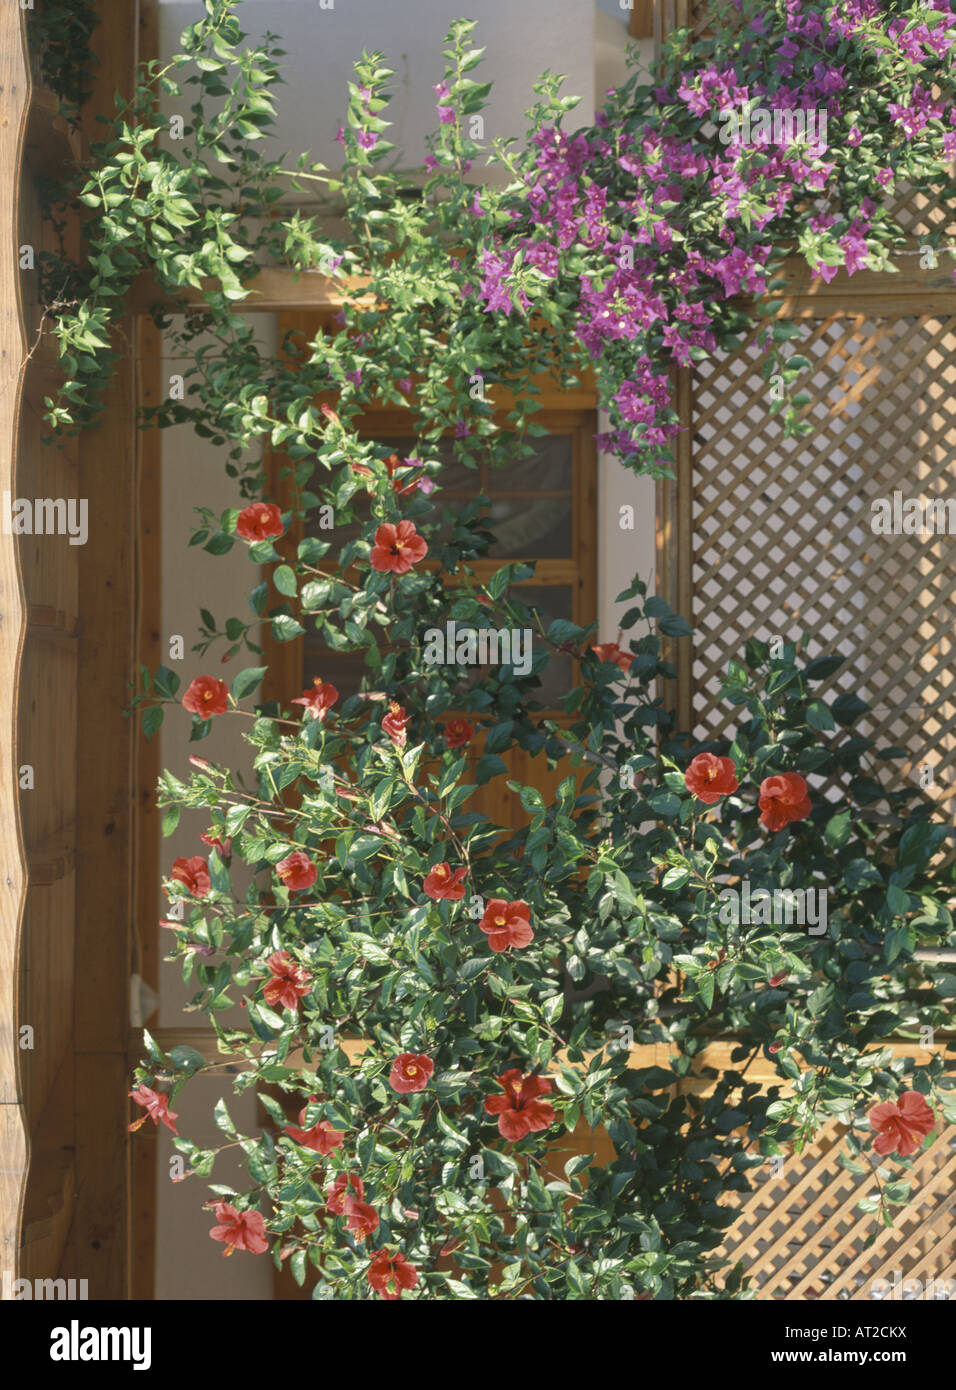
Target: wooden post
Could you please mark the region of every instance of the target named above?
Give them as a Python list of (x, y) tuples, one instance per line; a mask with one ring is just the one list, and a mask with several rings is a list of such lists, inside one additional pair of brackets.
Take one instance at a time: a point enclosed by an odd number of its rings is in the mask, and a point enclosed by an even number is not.
[[(80, 438), (81, 477), (91, 520), (89, 540), (81, 557), (79, 589), (81, 623), (78, 692), (78, 752), (77, 917), (76, 956), (79, 979), (75, 1005), (76, 1058), (77, 1198), (75, 1254), (78, 1277), (87, 1278), (92, 1299), (124, 1299), (130, 1291), (127, 1059), (131, 958), (134, 725), (122, 712), (130, 700), (135, 648), (134, 539), (136, 534), (137, 464), (134, 404), (133, 319), (129, 315), (116, 326), (115, 335), (121, 354), (99, 426)], [(138, 6), (123, 0), (99, 0), (100, 20), (92, 38), (99, 59), (95, 89), (83, 126), (88, 141), (104, 138), (94, 116), (114, 111), (114, 92), (129, 93), (137, 46)]]
[[(19, 1071), (18, 1035), (16, 1031), (20, 936), (25, 886), (25, 865), (19, 816), (16, 744), (18, 678), (24, 626), (24, 600), (15, 538), (0, 535), (0, 687), (4, 727), (0, 740), (0, 1267), (18, 1278), (20, 1225), (27, 1165), (27, 1144)], [(4, 5), (0, 11), (0, 97), (3, 103), (3, 118), (0, 122), (0, 162), (6, 173), (0, 189), (0, 359), (4, 368), (0, 396), (0, 488), (15, 492), (18, 420), (26, 346), (21, 311), (18, 248), (18, 176), (29, 94), (29, 82), (22, 14), (18, 6)]]

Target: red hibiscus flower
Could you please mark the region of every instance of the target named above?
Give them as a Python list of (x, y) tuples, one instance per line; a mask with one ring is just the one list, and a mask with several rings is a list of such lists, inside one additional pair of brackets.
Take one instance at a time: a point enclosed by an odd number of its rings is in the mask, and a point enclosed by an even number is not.
[(291, 853), (276, 865), (276, 873), (284, 885), (292, 892), (303, 892), (314, 884), (318, 876), (318, 869), (305, 852), (298, 850)]
[(475, 728), (468, 719), (458, 718), (448, 722), (444, 728), (444, 735), (447, 748), (452, 749), (468, 744), (475, 734)]
[(232, 841), (231, 836), (223, 840), (211, 834), (201, 834), (200, 839), (209, 847), (215, 849), (223, 860), (231, 859)]
[(369, 1283), (374, 1290), (381, 1293), (388, 1300), (400, 1299), (402, 1290), (408, 1290), (416, 1285), (418, 1277), (417, 1269), (408, 1262), (402, 1253), (391, 1255), (385, 1250), (379, 1250), (373, 1257), (367, 1273)]
[(804, 819), (812, 812), (805, 779), (798, 774), (789, 772), (767, 778), (761, 783), (759, 795), (760, 821), (770, 832), (776, 832), (792, 822)]
[(296, 1143), (326, 1157), (344, 1143), (344, 1133), (336, 1130), (328, 1120), (321, 1120), (306, 1130), (304, 1127), (308, 1105), (300, 1111), (298, 1127), (290, 1126), (285, 1128), (284, 1133), (291, 1137)]
[(128, 1093), (135, 1103), (145, 1107), (145, 1113), (128, 1127), (131, 1132), (137, 1131), (148, 1118), (153, 1120), (154, 1125), (164, 1124), (172, 1133), (179, 1135), (174, 1122), (178, 1117), (178, 1113), (169, 1111), (169, 1096), (159, 1093), (140, 1083), (138, 1087)]
[(280, 510), (276, 505), (269, 503), (257, 503), (247, 507), (239, 513), (236, 523), (236, 533), (242, 538), (249, 541), (259, 541), (282, 534), (284, 530)]
[(204, 719), (226, 713), (228, 706), (228, 689), (225, 683), (211, 676), (205, 675), (194, 679), (183, 694), (181, 703), (186, 710)]
[(402, 1094), (415, 1093), (424, 1091), (434, 1071), (434, 1063), (426, 1055), (403, 1053), (394, 1060), (388, 1081), (393, 1090)]
[(632, 655), (622, 650), (616, 642), (592, 645), (589, 650), (602, 662), (616, 665), (625, 675), (629, 674), (631, 665), (634, 659)]
[(728, 757), (719, 757), (707, 752), (696, 755), (685, 772), (685, 784), (695, 797), (708, 805), (716, 803), (720, 798), (737, 790), (739, 785), (735, 773), (735, 767), (732, 759)]
[(301, 696), (291, 700), (291, 704), (304, 706), (306, 715), (315, 718), (321, 722), (325, 721), (328, 711), (339, 697), (339, 692), (335, 686), (316, 677), (313, 681), (313, 688), (304, 690)]
[(214, 1204), (216, 1220), (220, 1223), (212, 1228), (209, 1234), (212, 1239), (226, 1243), (223, 1257), (231, 1256), (236, 1249), (263, 1254), (268, 1248), (264, 1219), (261, 1213), (252, 1210), (240, 1212), (227, 1202), (218, 1202)]
[(388, 735), (395, 747), (399, 749), (403, 748), (407, 742), (407, 731), (406, 727), (408, 720), (404, 708), (394, 702), (390, 702), (388, 714), (382, 720), (382, 728)]
[(882, 1156), (897, 1151), (900, 1157), (906, 1157), (917, 1152), (922, 1146), (923, 1139), (936, 1127), (936, 1116), (923, 1095), (915, 1091), (906, 1091), (900, 1095), (896, 1102), (889, 1101), (878, 1104), (869, 1111), (868, 1120), (871, 1128), (876, 1134), (873, 1143), (874, 1150)]
[(480, 923), (480, 929), (488, 935), (490, 949), (495, 952), (502, 952), (510, 947), (525, 948), (535, 937), (529, 921), (529, 906), (521, 901), (508, 902), (498, 899), (490, 899)]
[(416, 490), (419, 480), (415, 469), (409, 469), (415, 475), (410, 482), (403, 482), (395, 477), (398, 471), (410, 467), (397, 454), (393, 453), (384, 460), (389, 477), (392, 481), (393, 490), (398, 496)]
[(363, 1241), (377, 1229), (380, 1223), (378, 1214), (371, 1205), (346, 1193), (343, 1198), (343, 1213), (346, 1218), (347, 1229), (352, 1232), (357, 1241)]
[(353, 1192), (358, 1199), (364, 1198), (364, 1185), (359, 1175), (341, 1173), (335, 1179), (331, 1186), (326, 1189), (327, 1207), (330, 1213), (337, 1216), (344, 1215), (346, 1200), (350, 1199)]
[(396, 525), (386, 522), (377, 529), (373, 546), (370, 553), (371, 567), (382, 572), (393, 572), (399, 575), (405, 574), (427, 554), (428, 547), (424, 538), (418, 534), (416, 526), (411, 521), (403, 520)]
[(463, 880), (467, 877), (467, 868), (461, 867), (452, 871), (448, 863), (443, 862), (434, 866), (423, 881), (424, 892), (433, 900), (460, 900), (464, 897), (465, 889)]
[(264, 998), (267, 1004), (274, 1006), (278, 1003), (292, 1012), (297, 1012), (299, 998), (309, 993), (311, 986), (311, 975), (307, 970), (296, 965), (286, 952), (281, 951), (272, 953), (266, 962), (272, 977), (266, 984), (264, 990)]
[(210, 891), (211, 883), (207, 861), (200, 856), (194, 856), (189, 858), (179, 858), (174, 861), (170, 876), (174, 880), (183, 884), (193, 896), (203, 897)]
[(498, 1116), (498, 1129), (504, 1138), (514, 1142), (522, 1139), (532, 1132), (542, 1131), (550, 1126), (555, 1117), (554, 1107), (549, 1103), (538, 1098), (551, 1091), (551, 1083), (548, 1079), (533, 1075), (524, 1076), (519, 1069), (509, 1069), (497, 1078), (505, 1093), (501, 1096), (491, 1096), (484, 1101), (485, 1111)]

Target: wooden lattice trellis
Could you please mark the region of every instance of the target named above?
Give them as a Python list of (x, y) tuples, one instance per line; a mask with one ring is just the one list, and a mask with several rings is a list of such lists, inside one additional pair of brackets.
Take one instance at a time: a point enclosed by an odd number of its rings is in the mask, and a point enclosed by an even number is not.
[(893, 775), (913, 778), (921, 765), (933, 766), (936, 784), (951, 798), (956, 769), (956, 676), (950, 612), (956, 592), (956, 548), (949, 534), (875, 535), (871, 528), (871, 501), (891, 497), (956, 498), (956, 315), (876, 316), (860, 313), (808, 321), (796, 348), (811, 362), (803, 387), (812, 398), (803, 413), (815, 426), (809, 439), (784, 439), (761, 373), (763, 356), (753, 336), (736, 352), (701, 363), (692, 391), (689, 561), (695, 642), (692, 675), (694, 732), (701, 740), (726, 733), (736, 712), (718, 697), (729, 659), (740, 656), (747, 638), (808, 635), (810, 654), (839, 651), (847, 660), (829, 687), (857, 691), (873, 707), (859, 731), (909, 753)]
[[(797, 261), (789, 262), (776, 312), (802, 325), (793, 349), (811, 362), (800, 384), (810, 398), (803, 415), (815, 425), (807, 439), (785, 439), (772, 405), (756, 332), (736, 350), (675, 373), (675, 404), (684, 427), (677, 446), (676, 478), (658, 489), (658, 589), (695, 628), (695, 637), (669, 644), (678, 675), (676, 702), (680, 725), (701, 740), (731, 735), (739, 712), (717, 695), (729, 659), (741, 657), (747, 639), (808, 635), (811, 655), (839, 650), (846, 660), (820, 693), (855, 690), (873, 707), (856, 728), (879, 743), (905, 748), (905, 760), (884, 765), (897, 786), (915, 785), (920, 767), (931, 766), (944, 812), (956, 811), (956, 686), (952, 629), (956, 584), (956, 539), (947, 533), (876, 535), (871, 526), (871, 502), (899, 491), (905, 497), (956, 502), (956, 290), (948, 257), (938, 266), (918, 250), (929, 240), (956, 241), (956, 210), (942, 190), (898, 187), (887, 200), (910, 242), (894, 264), (898, 274), (840, 273), (826, 286)], [(925, 1285), (955, 1282), (956, 1128), (948, 1126), (913, 1164), (913, 1196), (889, 1228), (857, 1208), (876, 1181), (840, 1165), (842, 1127), (833, 1123), (803, 1155), (792, 1155), (745, 1199), (719, 1253), (742, 1266), (763, 1299), (869, 1299), (876, 1279), (887, 1280), (894, 1298), (926, 1295), (901, 1289), (909, 1279)], [(654, 0), (655, 47), (674, 27), (687, 28), (694, 39), (710, 36), (707, 0)]]
[(760, 1298), (850, 1300), (952, 1297), (956, 1288), (956, 1188), (956, 1126), (945, 1127), (929, 1148), (917, 1156), (911, 1169), (912, 1197), (906, 1206), (895, 1211), (893, 1227), (883, 1225), (878, 1215), (860, 1213), (859, 1200), (877, 1192), (877, 1181), (869, 1171), (858, 1175), (839, 1164), (844, 1127), (833, 1123), (803, 1155), (788, 1155), (776, 1175), (771, 1171), (749, 1196), (718, 1254), (743, 1265)]

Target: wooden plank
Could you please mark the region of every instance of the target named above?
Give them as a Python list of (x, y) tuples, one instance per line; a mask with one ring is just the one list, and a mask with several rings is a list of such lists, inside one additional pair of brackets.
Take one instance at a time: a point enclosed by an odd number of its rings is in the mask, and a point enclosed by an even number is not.
[(126, 1053), (76, 1053), (77, 1136), (76, 1166), (77, 1182), (76, 1211), (72, 1235), (76, 1245), (76, 1260), (80, 1275), (88, 1279), (90, 1299), (127, 1298), (129, 1258), (128, 1184), (127, 1180), (129, 1104), (126, 1095), (129, 1088)]
[[(161, 950), (157, 914), (160, 872), (160, 830), (154, 790), (161, 763), (159, 738), (147, 742), (140, 732), (137, 737), (135, 774), (136, 794), (135, 842), (137, 854), (134, 875), (134, 929), (138, 971), (147, 985), (158, 994)], [(161, 659), (161, 563), (162, 435), (155, 427), (138, 433), (138, 495), (136, 651), (138, 661), (155, 670)], [(157, 1145), (151, 1142), (131, 1145), (131, 1297), (137, 1301), (151, 1301), (155, 1295), (155, 1270), (157, 1231)], [(161, 334), (148, 318), (138, 319), (137, 403), (142, 406), (158, 404), (161, 393)], [(159, 27), (158, 0), (139, 0), (138, 61), (145, 63), (159, 57)], [(142, 1056), (141, 1034), (138, 1045), (128, 1060), (130, 1072)]]
[[(77, 885), (77, 959), (83, 962), (83, 988), (77, 991), (74, 1014), (77, 1055), (76, 1127), (78, 1196), (75, 1227), (76, 1257), (94, 1299), (128, 1297), (129, 1237), (127, 1055), (132, 902), (133, 822), (133, 723), (124, 717), (135, 656), (134, 538), (136, 531), (136, 446), (134, 412), (134, 368), (131, 359), (132, 319), (117, 325), (116, 343), (121, 353), (115, 377), (106, 394), (102, 424), (80, 436), (80, 462), (92, 525), (80, 559), (78, 722), (84, 734), (78, 752), (79, 811)], [(114, 112), (114, 92), (129, 93), (137, 42), (138, 6), (123, 0), (99, 0), (100, 23), (91, 37), (98, 59), (93, 96), (84, 113), (83, 129), (88, 140), (103, 138), (95, 114)]]
[(51, 606), (29, 603), (27, 637), (45, 640), (64, 640), (72, 643), (78, 635), (78, 619), (75, 615), (56, 609)]
[[(813, 274), (802, 257), (790, 257), (778, 275), (786, 284), (766, 302), (773, 302), (777, 314), (792, 313), (798, 316), (818, 316), (865, 311), (875, 313), (878, 305), (897, 315), (931, 311), (952, 312), (956, 304), (956, 286), (946, 265), (923, 270), (916, 255), (902, 253), (894, 263), (898, 273), (861, 270), (850, 276), (842, 269), (829, 284)], [(250, 284), (248, 297), (231, 305), (236, 314), (258, 313), (335, 312), (351, 301), (366, 309), (375, 305), (374, 297), (359, 293), (368, 281), (366, 277), (348, 277), (338, 280), (314, 271), (297, 271), (283, 266), (265, 266)], [(201, 287), (185, 287), (175, 294), (159, 288), (151, 276), (143, 275), (130, 290), (129, 307), (133, 313), (148, 313), (155, 308), (167, 313), (183, 307), (208, 311), (206, 294), (217, 291), (217, 282), (205, 279)], [(739, 307), (753, 304), (754, 296), (737, 296), (731, 302)]]
[(32, 1127), (30, 1171), (23, 1216), (22, 1249), (22, 1275), (27, 1278), (50, 1278), (58, 1275), (75, 1207), (75, 1169), (73, 1148), (63, 1124), (64, 1113), (71, 1118), (74, 1081), (72, 1051), (66, 1046), (43, 1110)]
[(56, 95), (46, 88), (33, 86), (22, 160), (32, 168), (47, 175), (57, 174), (64, 176), (77, 166), (81, 157), (81, 141), (78, 133), (60, 112), (60, 102)]
[[(335, 280), (316, 271), (297, 271), (284, 267), (264, 267), (250, 284), (247, 298), (232, 303), (232, 311), (238, 313), (270, 313), (307, 309), (312, 311), (339, 310), (347, 303), (358, 303), (365, 307), (373, 307), (374, 297), (367, 295), (352, 298), (368, 282), (366, 277), (343, 277)], [(218, 282), (207, 278), (200, 288), (186, 286), (175, 294), (158, 288), (151, 276), (144, 275), (132, 286), (128, 307), (134, 312), (147, 313), (157, 306), (167, 312), (175, 308), (181, 298), (189, 308), (209, 309), (205, 294), (218, 290)]]
[[(161, 769), (159, 737), (147, 741), (139, 731), (136, 744), (136, 859), (134, 869), (134, 967), (147, 985), (158, 994), (161, 950), (159, 936), (161, 818), (156, 803), (156, 785)], [(138, 433), (139, 527), (137, 537), (137, 660), (154, 671), (164, 658), (161, 630), (161, 502), (162, 437), (156, 427)], [(131, 1145), (132, 1179), (132, 1297), (137, 1300), (152, 1300), (155, 1290), (157, 1145), (150, 1142)], [(139, 319), (138, 404), (145, 406), (158, 403), (161, 387), (161, 335), (149, 319)]]
[[(657, 484), (656, 559), (656, 591), (678, 614), (693, 622), (692, 542), (693, 414), (691, 375), (688, 368), (676, 368), (672, 374), (674, 407), (680, 419), (681, 430), (675, 440), (673, 478), (659, 480)], [(658, 693), (675, 713), (679, 730), (691, 729), (693, 690), (692, 674), (693, 652), (692, 639), (665, 638), (663, 648), (664, 656), (678, 671), (678, 681), (661, 682)]]
[(29, 846), (27, 851), (31, 890), (37, 887), (49, 886), (73, 872), (76, 858), (76, 825), (71, 823), (37, 844)]
[[(0, 1253), (4, 1269), (19, 1271), (19, 1234), (28, 1158), (28, 1144), (23, 1111), (17, 1028), (20, 939), (25, 887), (25, 869), (19, 817), (16, 745), (18, 682), (25, 609), (15, 538), (0, 535), (0, 685), (4, 725), (0, 745)], [(0, 396), (0, 489), (14, 490), (23, 361), (26, 353), (19, 268), (15, 249), (19, 244), (18, 176), (30, 89), (23, 11), (7, 4), (0, 9), (0, 87), (5, 115), (0, 123), (0, 164), (8, 174), (0, 184), (0, 225), (4, 243), (0, 259), (0, 360), (4, 374)]]
[(628, 30), (629, 36), (633, 39), (651, 39), (654, 35), (654, 20), (655, 0), (630, 0), (631, 10)]

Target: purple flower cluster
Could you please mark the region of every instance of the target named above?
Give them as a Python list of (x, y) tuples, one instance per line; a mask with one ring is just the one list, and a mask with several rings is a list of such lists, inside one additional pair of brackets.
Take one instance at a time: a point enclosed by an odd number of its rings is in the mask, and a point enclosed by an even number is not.
[[(558, 281), (575, 300), (575, 335), (583, 350), (598, 363), (613, 426), (601, 442), (642, 466), (667, 460), (667, 444), (678, 428), (670, 406), (667, 375), (670, 364), (687, 365), (719, 345), (726, 300), (764, 291), (771, 261), (784, 244), (797, 242), (815, 272), (830, 281), (841, 269), (852, 276), (887, 242), (888, 217), (882, 199), (912, 156), (943, 173), (945, 161), (956, 157), (956, 112), (948, 100), (956, 26), (949, 0), (937, 0), (922, 23), (887, 15), (877, 0), (786, 0), (783, 16), (767, 10), (703, 60), (693, 52), (672, 61), (668, 76), (639, 110), (616, 95), (592, 128), (571, 135), (554, 125), (535, 132), (526, 187), (513, 214), (513, 231), (490, 233), (479, 261), (481, 280), (475, 291), (486, 312), (533, 311), (534, 296)], [(784, 142), (750, 130), (750, 114), (758, 108), (797, 134)], [(728, 140), (714, 134), (727, 112), (747, 115)], [(811, 114), (825, 136), (819, 145), (809, 137)]]

